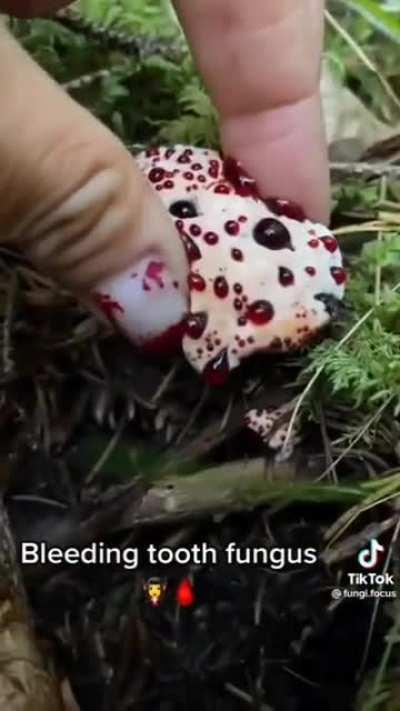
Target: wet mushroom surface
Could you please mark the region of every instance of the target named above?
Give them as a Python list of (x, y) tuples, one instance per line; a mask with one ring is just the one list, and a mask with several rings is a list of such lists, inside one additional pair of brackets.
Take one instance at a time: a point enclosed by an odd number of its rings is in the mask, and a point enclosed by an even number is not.
[(151, 148), (137, 156), (139, 165), (171, 214), (185, 247), (190, 269), (188, 280), (190, 295), (190, 310), (183, 320), (183, 351), (190, 364), (212, 384), (221, 384), (243, 359), (257, 352), (283, 352), (294, 351), (312, 342), (317, 334), (330, 322), (344, 293), (346, 278), (338, 242), (326, 226), (309, 221), (300, 206), (286, 200), (260, 196), (256, 185), (236, 161), (213, 150), (180, 145), (173, 147)]

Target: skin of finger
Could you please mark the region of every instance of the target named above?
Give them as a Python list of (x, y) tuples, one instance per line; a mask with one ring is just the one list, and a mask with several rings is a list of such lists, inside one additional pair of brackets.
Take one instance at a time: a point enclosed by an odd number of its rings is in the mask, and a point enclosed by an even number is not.
[[(328, 215), (329, 193), (328, 161), (319, 94), (320, 61), (323, 38), (323, 0), (285, 0), (279, 3), (261, 0), (244, 3), (240, 0), (226, 0), (222, 3), (216, 3), (212, 0), (175, 0), (175, 5), (209, 91), (219, 112), (223, 148), (239, 160), (257, 181), (263, 194), (274, 194), (300, 201), (313, 219), (326, 219)], [(298, 165), (293, 169), (294, 159)]]
[(85, 293), (99, 281), (128, 267), (147, 252), (159, 250), (183, 284), (187, 269), (186, 257), (172, 220), (156, 195), (142, 175), (131, 156), (111, 132), (75, 102), (50, 79), (0, 26), (0, 96), (7, 96), (7, 110), (0, 113), (0, 194), (6, 197), (0, 207), (0, 230), (2, 241), (22, 249), (40, 269), (54, 275), (65, 285)]
[(70, 0), (0, 0), (0, 11), (20, 18), (26, 18), (49, 14), (53, 13), (59, 9), (71, 3)]

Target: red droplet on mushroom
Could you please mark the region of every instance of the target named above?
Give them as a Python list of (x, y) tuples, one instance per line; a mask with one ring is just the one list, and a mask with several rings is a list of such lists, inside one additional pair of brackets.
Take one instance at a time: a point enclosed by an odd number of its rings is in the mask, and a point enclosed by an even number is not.
[(210, 160), (210, 166), (208, 171), (208, 175), (213, 179), (217, 179), (219, 174), (219, 162), (216, 160)]
[(199, 175), (197, 178), (198, 182), (203, 183), (207, 182), (206, 181), (206, 177), (203, 175)]
[(338, 244), (336, 239), (332, 236), (323, 236), (325, 237), (320, 237), (320, 241), (322, 242), (324, 246), (329, 252), (334, 253), (338, 248)]
[(174, 182), (171, 180), (166, 180), (163, 185), (166, 189), (170, 189), (174, 188)]
[(209, 361), (203, 371), (203, 376), (208, 384), (212, 386), (221, 386), (227, 382), (229, 375), (229, 362), (227, 349), (225, 348), (218, 353), (213, 359)]
[(197, 260), (201, 259), (201, 253), (199, 248), (187, 234), (181, 234), (181, 239), (182, 239), (189, 262), (191, 263)]
[(202, 165), (198, 163), (195, 163), (191, 166), (192, 170), (197, 171), (202, 169)]
[(160, 151), (158, 147), (149, 147), (145, 152), (146, 157), (151, 157), (158, 156)]
[(184, 330), (185, 334), (191, 338), (196, 340), (200, 338), (203, 334), (206, 328), (208, 320), (207, 312), (198, 312), (196, 313), (190, 314), (186, 317), (185, 322)]
[(204, 237), (203, 238), (206, 243), (211, 246), (212, 246), (218, 243), (219, 239), (218, 235), (214, 232), (208, 231), (210, 232), (205, 233)]
[(268, 198), (264, 200), (266, 205), (270, 210), (270, 211), (279, 216), (284, 216), (288, 218), (303, 222), (307, 219), (303, 209), (300, 205), (292, 201), (276, 198)]
[(312, 248), (318, 248), (320, 243), (318, 239), (312, 239), (308, 241), (308, 246), (310, 246)]
[(198, 274), (191, 272), (188, 277), (188, 283), (189, 289), (197, 291), (204, 291), (206, 288), (206, 283), (202, 276)]
[(247, 222), (248, 218), (246, 216), (242, 215), (238, 217), (238, 219), (240, 223), (244, 223)]
[(243, 291), (243, 287), (240, 283), (236, 283), (233, 285), (233, 289), (236, 294), (241, 294)]
[(183, 177), (187, 180), (193, 180), (194, 178), (193, 172), (187, 171), (183, 173)]
[(165, 153), (165, 158), (168, 159), (174, 154), (175, 150), (174, 148), (168, 148)]
[(259, 192), (256, 183), (236, 160), (230, 157), (226, 157), (223, 162), (223, 168), (225, 177), (232, 185), (237, 195), (244, 197), (252, 197), (255, 199), (259, 199)]
[(183, 152), (178, 158), (177, 161), (180, 163), (190, 163), (191, 159), (191, 156), (193, 153), (192, 149), (191, 149), (186, 148)]
[(165, 174), (165, 173), (164, 169), (160, 168), (154, 168), (149, 172), (148, 176), (148, 180), (149, 178), (150, 182), (155, 183), (159, 182), (164, 178)]
[(214, 284), (214, 291), (217, 297), (220, 298), (226, 298), (229, 292), (229, 286), (224, 276), (220, 276), (215, 279)]
[(214, 193), (221, 194), (228, 194), (230, 193), (230, 189), (229, 186), (223, 183), (221, 183), (214, 188)]
[(233, 303), (234, 305), (235, 310), (239, 311), (242, 309), (243, 305), (242, 300), (238, 298), (235, 298)]
[(294, 251), (291, 241), (289, 230), (280, 221), (273, 218), (262, 218), (255, 226), (253, 230), (253, 237), (257, 243), (271, 250), (278, 250), (289, 249)]
[(290, 286), (294, 284), (294, 276), (293, 272), (289, 269), (284, 267), (280, 267), (279, 270), (279, 281), (281, 285), (285, 287)]
[(305, 272), (311, 276), (315, 276), (316, 272), (316, 270), (315, 268), (311, 266), (307, 266), (305, 269)]
[(271, 303), (265, 300), (258, 300), (249, 305), (247, 309), (246, 316), (253, 324), (258, 325), (264, 325), (270, 322), (274, 316), (274, 311), (273, 307)]
[(333, 278), (338, 285), (343, 285), (346, 281), (346, 273), (344, 269), (340, 267), (331, 267), (330, 271)]
[(240, 226), (239, 223), (233, 220), (228, 220), (230, 221), (225, 222), (224, 228), (227, 233), (232, 236), (234, 236), (238, 235), (240, 230)]
[(190, 234), (194, 236), (198, 236), (200, 235), (202, 231), (200, 226), (195, 224), (191, 224), (193, 225), (190, 225), (189, 230)]
[(231, 254), (232, 258), (236, 261), (243, 261), (243, 253), (240, 249), (236, 249), (236, 248), (231, 250)]
[(240, 317), (239, 317), (237, 322), (240, 327), (243, 327), (247, 325), (247, 321), (246, 317), (242, 316)]

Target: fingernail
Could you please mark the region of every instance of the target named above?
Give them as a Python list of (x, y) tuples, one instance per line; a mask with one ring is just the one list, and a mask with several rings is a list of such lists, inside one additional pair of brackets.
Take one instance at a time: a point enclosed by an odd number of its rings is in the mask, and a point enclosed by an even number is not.
[(102, 312), (115, 327), (123, 332), (134, 343), (147, 351), (157, 354), (175, 351), (180, 346), (182, 337), (182, 322), (187, 310), (186, 298), (179, 282), (174, 278), (162, 257), (154, 253), (145, 256), (128, 269), (101, 282), (91, 294), (95, 307)]

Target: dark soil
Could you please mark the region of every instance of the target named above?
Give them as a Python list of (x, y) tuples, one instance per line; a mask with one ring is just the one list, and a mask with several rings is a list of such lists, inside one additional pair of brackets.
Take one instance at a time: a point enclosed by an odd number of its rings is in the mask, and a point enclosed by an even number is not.
[[(269, 507), (246, 513), (115, 532), (128, 498), (141, 497), (155, 479), (167, 471), (185, 475), (216, 463), (271, 454), (244, 433), (241, 419), (246, 408), (289, 400), (295, 391), (286, 385), (294, 380), (298, 368), (294, 359), (270, 359), (250, 363), (223, 389), (210, 392), (181, 360), (161, 365), (145, 361), (120, 339), (106, 337), (73, 302), (50, 302), (45, 307), (26, 303), (27, 283), (20, 274), (20, 302), (9, 325), (11, 342), (8, 368), (3, 371), (2, 452), (10, 470), (7, 502), (17, 541), (45, 541), (50, 545), (82, 547), (98, 540), (119, 547), (135, 546), (141, 553), (137, 570), (125, 570), (122, 565), (25, 565), (23, 571), (40, 639), (47, 654), (54, 657), (59, 678), (68, 678), (82, 711), (177, 711), (189, 709), (302, 711), (351, 710), (363, 679), (379, 662), (392, 621), (390, 606), (384, 602), (379, 606), (366, 662), (364, 658), (375, 600), (332, 600), (332, 589), (345, 584), (347, 572), (360, 572), (354, 549), (329, 568), (321, 559), (314, 565), (291, 565), (277, 570), (265, 565), (228, 565), (223, 549), (232, 541), (242, 548), (269, 547), (315, 548), (322, 552), (324, 532), (344, 510), (328, 504)], [(395, 464), (394, 449), (397, 433), (388, 423), (383, 444), (377, 435), (374, 451), (353, 453), (342, 462), (338, 472), (344, 481), (378, 474)], [(212, 545), (218, 552), (218, 564), (150, 566), (144, 553), (148, 544), (187, 548), (197, 542)], [(328, 459), (320, 423), (305, 425), (305, 438), (295, 454), (300, 478), (311, 480), (325, 469)], [(152, 607), (143, 587), (155, 575), (168, 583), (161, 606)], [(181, 607), (176, 601), (177, 586), (188, 577), (196, 599), (189, 608)], [(348, 533), (355, 534), (368, 525), (377, 525), (389, 512), (382, 507), (357, 522)], [(347, 425), (343, 414), (325, 412), (327, 439)], [(115, 447), (97, 472), (93, 468), (120, 427)], [(388, 447), (387, 437), (393, 436), (393, 448)], [(65, 342), (65, 332), (74, 334)]]

